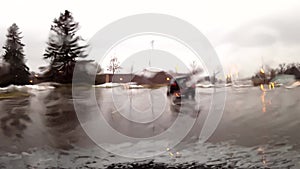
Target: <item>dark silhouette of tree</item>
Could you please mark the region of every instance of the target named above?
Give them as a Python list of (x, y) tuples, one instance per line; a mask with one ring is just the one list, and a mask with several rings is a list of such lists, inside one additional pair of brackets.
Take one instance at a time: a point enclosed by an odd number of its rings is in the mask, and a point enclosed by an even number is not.
[(203, 71), (197, 63), (198, 62), (194, 61), (190, 64), (191, 72), (191, 74), (196, 74), (204, 72)]
[(79, 28), (78, 22), (75, 22), (71, 13), (66, 9), (65, 12), (60, 14), (60, 16), (58, 19), (54, 19), (53, 24), (51, 27), (51, 32), (48, 43), (47, 42), (48, 46), (45, 51), (44, 59), (49, 59), (50, 63), (48, 75), (51, 76), (52, 80), (62, 83), (70, 83), (72, 80), (73, 71), (75, 66), (76, 60), (79, 58), (86, 58), (85, 50), (87, 47), (87, 45), (79, 45), (79, 42), (83, 39), (75, 34)]
[(271, 69), (270, 75), (270, 79), (272, 79), (276, 77), (276, 70), (275, 69)]
[(21, 41), (22, 37), (20, 36), (21, 32), (19, 32), (19, 27), (14, 23), (8, 28), (8, 32), (6, 36), (7, 38), (5, 45), (3, 48), (5, 51), (3, 56), (3, 60), (9, 65), (9, 70), (8, 74), (1, 78), (0, 84), (1, 86), (5, 86), (10, 84), (21, 85), (29, 84), (29, 77), (30, 73), (29, 72), (29, 68), (26, 66), (24, 56), (24, 51), (23, 49), (24, 45)]
[(283, 74), (286, 69), (286, 65), (284, 62), (283, 64), (279, 64), (278, 74)]
[(211, 79), (210, 79), (212, 84), (215, 84), (217, 81), (217, 77), (216, 76), (220, 73), (219, 69), (218, 71), (216, 71), (214, 69), (213, 74), (211, 77)]
[[(22, 99), (16, 99), (9, 101), (8, 100), (5, 104), (1, 105), (1, 113), (2, 115), (0, 119), (0, 127), (2, 130), (3, 134), (9, 137), (16, 138), (23, 138), (23, 135), (25, 130), (32, 121), (29, 115), (30, 111), (29, 110), (30, 102), (30, 98), (24, 98)], [(19, 106), (16, 110), (15, 106), (17, 105)]]
[(123, 67), (120, 66), (120, 62), (119, 62), (117, 57), (113, 56), (115, 57), (112, 57), (108, 66), (108, 69), (107, 70), (112, 72), (114, 75), (115, 73), (116, 72)]

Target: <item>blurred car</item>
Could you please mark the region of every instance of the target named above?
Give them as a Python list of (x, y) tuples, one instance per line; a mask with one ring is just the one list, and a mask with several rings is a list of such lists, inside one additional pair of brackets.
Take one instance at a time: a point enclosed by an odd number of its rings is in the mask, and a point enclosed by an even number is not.
[(169, 85), (168, 84), (167, 95), (170, 96), (174, 96), (174, 97), (179, 99), (184, 98), (189, 98), (190, 95), (193, 100), (195, 97), (195, 87), (196, 89), (195, 83), (193, 83), (190, 76), (178, 76), (171, 79)]

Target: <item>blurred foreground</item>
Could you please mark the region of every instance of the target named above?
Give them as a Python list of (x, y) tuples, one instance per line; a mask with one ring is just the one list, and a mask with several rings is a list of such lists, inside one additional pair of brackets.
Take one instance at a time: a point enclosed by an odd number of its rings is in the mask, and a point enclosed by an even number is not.
[[(117, 168), (135, 166), (147, 168), (151, 167), (164, 168), (170, 167), (187, 168), (192, 166), (199, 168), (300, 168), (300, 136), (298, 132), (300, 128), (300, 87), (288, 89), (283, 87), (263, 92), (257, 87), (227, 87), (226, 105), (221, 122), (211, 138), (205, 144), (196, 139), (199, 135), (203, 121), (200, 115), (209, 113), (210, 105), (213, 91), (218, 93), (218, 89), (210, 88), (197, 88), (195, 101), (187, 100), (183, 104), (187, 105), (181, 113), (176, 112), (172, 107), (170, 100), (166, 95), (166, 88), (150, 89), (134, 89), (128, 90), (120, 87), (112, 88), (94, 88), (97, 105), (92, 104), (89, 100), (90, 94), (89, 87), (82, 87), (81, 91), (73, 98), (71, 87), (64, 87), (54, 88), (49, 86), (37, 87), (33, 86), (5, 92), (12, 97), (5, 97), (0, 100), (0, 120), (1, 124), (0, 141), (0, 168)], [(84, 121), (86, 125), (92, 120), (99, 107), (108, 124), (118, 132), (133, 138), (148, 138), (164, 132), (170, 127), (177, 118), (188, 121), (194, 119), (196, 123), (179, 145), (173, 148), (167, 147), (173, 138), (169, 137), (151, 141), (123, 142), (112, 138), (114, 137), (103, 128), (97, 129), (95, 133), (101, 133), (103, 143), (120, 153), (125, 154), (129, 151), (131, 156), (144, 156), (152, 153), (157, 146), (165, 147), (165, 151), (157, 156), (142, 159), (126, 158), (107, 152), (99, 147), (87, 136), (79, 122), (74, 109), (74, 99), (80, 104), (80, 108), (84, 110)], [(135, 125), (133, 121), (144, 121), (142, 125)], [(180, 133), (180, 127), (172, 134)], [(153, 123), (147, 121), (159, 118)], [(130, 109), (130, 103), (135, 110)], [(194, 111), (197, 106), (200, 111)], [(143, 111), (145, 114), (136, 115)], [(129, 117), (132, 121), (124, 120)], [(101, 125), (105, 121), (98, 121)], [(159, 114), (162, 109), (164, 114)], [(183, 129), (185, 124), (181, 124)]]

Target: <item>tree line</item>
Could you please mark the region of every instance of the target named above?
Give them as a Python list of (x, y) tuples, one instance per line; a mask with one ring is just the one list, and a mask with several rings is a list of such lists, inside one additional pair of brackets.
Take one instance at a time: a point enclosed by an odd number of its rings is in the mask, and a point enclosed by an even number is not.
[[(58, 16), (60, 17), (54, 19), (53, 24), (51, 25), (49, 38), (47, 44), (47, 46), (43, 55), (44, 59), (49, 61), (45, 75), (48, 80), (61, 83), (71, 83), (72, 81), (73, 73), (76, 61), (80, 58), (86, 58), (87, 56), (86, 51), (87, 45), (80, 45), (80, 41), (82, 41), (82, 38), (76, 34), (79, 28), (79, 23), (75, 21), (70, 11), (66, 10)], [(22, 42), (22, 38), (20, 30), (16, 23), (14, 23), (8, 28), (7, 32), (5, 45), (3, 46), (4, 52), (2, 56), (2, 66), (0, 69), (0, 86), (2, 87), (7, 86), (12, 84), (17, 85), (23, 85), (30, 84), (30, 74), (28, 66), (25, 63), (24, 45)]]

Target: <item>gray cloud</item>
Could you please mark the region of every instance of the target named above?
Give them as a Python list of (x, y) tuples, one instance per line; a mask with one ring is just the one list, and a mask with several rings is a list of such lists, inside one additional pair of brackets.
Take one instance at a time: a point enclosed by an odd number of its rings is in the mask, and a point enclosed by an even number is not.
[[(121, 71), (129, 73), (132, 65), (133, 66), (133, 72), (138, 72), (148, 67), (153, 67), (167, 71), (176, 71), (176, 67), (177, 67), (179, 72), (185, 72), (185, 73), (189, 72), (189, 67), (184, 64), (182, 60), (181, 61), (179, 57), (172, 54), (166, 51), (158, 50), (152, 50), (148, 49), (150, 50), (144, 50), (136, 53), (127, 58), (121, 65), (124, 69)], [(149, 65), (149, 61), (150, 63), (152, 65)]]
[(272, 45), (277, 42), (279, 42), (284, 45), (296, 45), (300, 44), (300, 10), (290, 10), (289, 12), (274, 14), (249, 23), (238, 28), (231, 32), (223, 39), (222, 43), (231, 43), (243, 47), (260, 47)]

